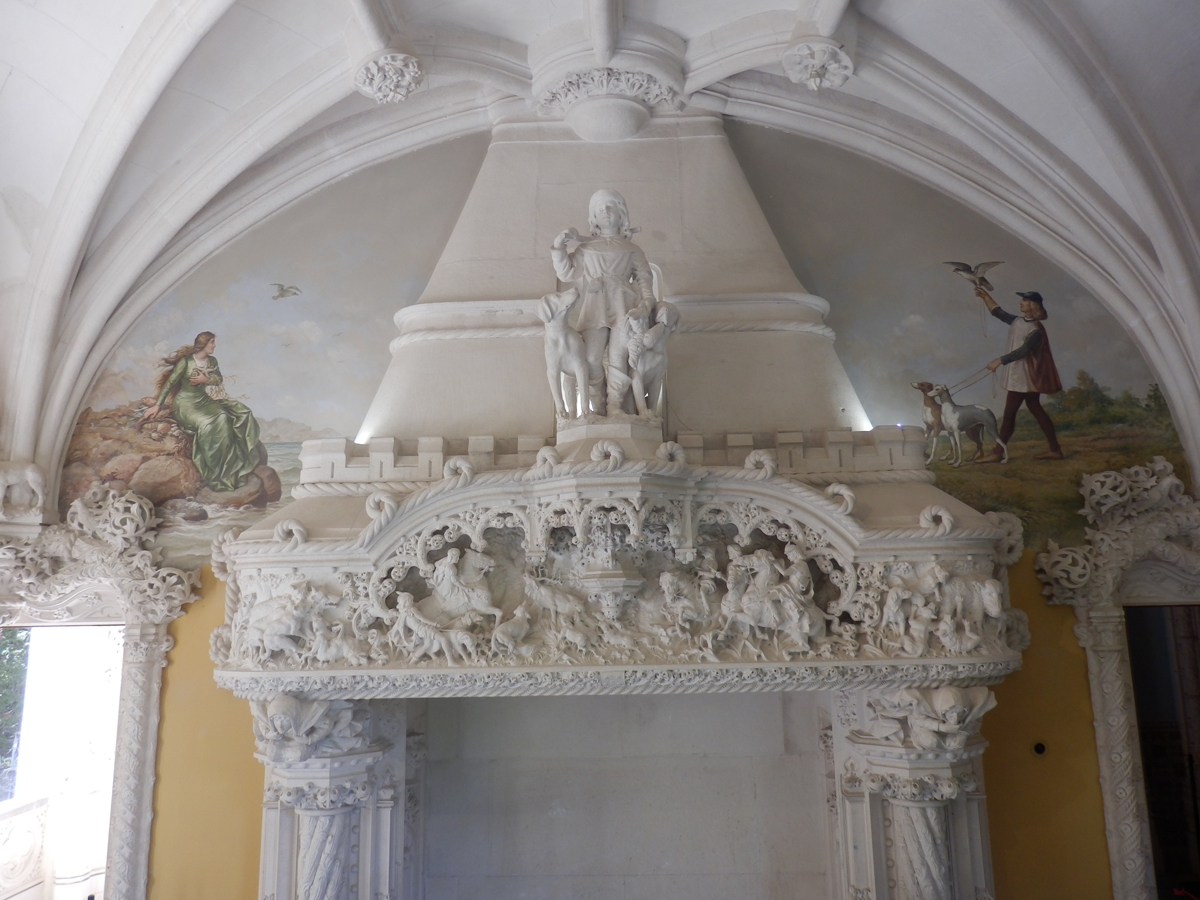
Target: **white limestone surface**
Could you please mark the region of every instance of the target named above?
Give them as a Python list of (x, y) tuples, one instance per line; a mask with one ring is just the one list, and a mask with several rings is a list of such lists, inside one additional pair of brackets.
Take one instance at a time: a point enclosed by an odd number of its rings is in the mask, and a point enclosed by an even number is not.
[(818, 693), (688, 696), (525, 698), (430, 700), (428, 718), (429, 772), (425, 846), (426, 900), (768, 900), (831, 897), (826, 861), (831, 823), (826, 814), (824, 764), (818, 744)]
[(537, 299), (561, 288), (550, 261), (550, 245), (566, 227), (587, 231), (588, 198), (600, 187), (618, 190), (628, 203), (635, 242), (661, 271), (663, 297), (680, 303), (681, 324), (668, 341), (667, 431), (764, 433), (834, 427), (871, 428), (833, 347), (832, 333), (822, 321), (829, 304), (806, 293), (791, 270), (715, 116), (693, 115), (656, 119), (635, 139), (614, 143), (581, 142), (563, 123), (519, 122), (499, 124), (463, 211), (419, 302), (397, 312), (391, 362), (356, 439), (382, 438), (553, 435), (554, 409), (545, 378), (541, 324), (534, 313)]

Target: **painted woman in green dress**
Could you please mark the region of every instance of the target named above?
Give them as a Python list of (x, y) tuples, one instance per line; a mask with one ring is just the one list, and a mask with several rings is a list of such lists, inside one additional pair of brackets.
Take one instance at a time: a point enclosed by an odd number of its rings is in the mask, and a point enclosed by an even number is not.
[(217, 358), (212, 356), (216, 343), (215, 334), (206, 331), (199, 334), (193, 345), (184, 347), (162, 360), (163, 370), (157, 381), (157, 401), (144, 412), (142, 420), (150, 419), (168, 412), (182, 430), (192, 437), (192, 459), (202, 479), (214, 491), (232, 491), (241, 486), (246, 476), (261, 464), (259, 452), (259, 425), (246, 404), (227, 398)]

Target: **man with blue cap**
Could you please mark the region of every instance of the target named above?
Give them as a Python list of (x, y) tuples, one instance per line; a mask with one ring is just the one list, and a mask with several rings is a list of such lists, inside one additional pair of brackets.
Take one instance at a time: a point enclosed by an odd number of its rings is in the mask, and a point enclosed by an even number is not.
[[(1064, 455), (1055, 433), (1053, 422), (1040, 404), (1040, 394), (1055, 394), (1063, 389), (1051, 352), (1048, 337), (1042, 323), (1047, 317), (1043, 299), (1039, 292), (1018, 292), (1020, 316), (1004, 311), (981, 286), (975, 292), (984, 302), (992, 315), (1009, 326), (1007, 353), (989, 362), (986, 368), (993, 373), (1003, 365), (1002, 383), (1007, 395), (999, 437), (1006, 445), (1015, 430), (1017, 412), (1023, 402), (1041, 428), (1049, 444), (1049, 451), (1035, 456), (1036, 459), (1063, 459)], [(1000, 458), (997, 447), (992, 458), (984, 461), (994, 461)]]

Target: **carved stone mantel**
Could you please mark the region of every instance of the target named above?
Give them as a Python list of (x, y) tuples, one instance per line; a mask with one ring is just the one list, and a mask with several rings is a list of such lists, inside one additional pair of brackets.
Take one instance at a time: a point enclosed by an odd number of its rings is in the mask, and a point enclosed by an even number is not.
[[(1001, 516), (962, 528), (945, 509), (926, 508), (908, 528), (867, 529), (852, 515), (854, 490), (840, 485), (825, 492), (781, 478), (761, 459), (742, 469), (707, 469), (664, 459), (556, 464), (549, 458), (531, 469), (457, 474), (402, 498), (381, 492), (365, 499), (370, 524), (349, 540), (312, 540), (305, 522), (279, 520), (270, 540), (228, 534), (214, 549), (215, 568), (228, 582), (227, 622), (212, 637), (218, 682), (249, 698), (267, 699), (282, 692), (343, 699), (432, 696), (857, 688), (883, 686), (993, 683), (1015, 668), (1027, 639), (1023, 615), (1008, 606), (1003, 571), (1020, 530)], [(347, 496), (306, 501), (310, 509), (365, 502)]]
[[(1025, 617), (1008, 604), (1006, 569), (1022, 552), (1016, 517), (973, 513), (924, 483), (815, 487), (781, 476), (771, 451), (753, 451), (743, 467), (694, 466), (674, 443), (641, 460), (600, 444), (590, 460), (564, 463), (554, 448), (543, 448), (534, 467), (477, 472), (467, 458), (446, 460), (443, 479), (408, 492), (308, 497), (244, 534), (228, 532), (214, 544), (214, 571), (227, 582), (226, 622), (211, 637), (217, 682), (252, 702), (268, 782), (261, 891), (290, 899), (343, 876), (305, 864), (304, 852), (333, 859), (349, 822), (404, 838), (378, 843), (377, 855), (355, 857), (361, 870), (397, 872), (409, 884), (420, 861), (400, 862), (400, 846), (420, 843), (413, 813), (385, 812), (406, 775), (403, 760), (380, 776), (365, 722), (384, 704), (429, 697), (801, 690), (835, 690), (857, 706), (829, 733), (830, 771), (843, 773), (838, 806), (843, 886), (886, 896), (887, 862), (913, 874), (900, 896), (943, 898), (991, 891), (977, 731), (979, 718), (993, 703), (988, 687), (1016, 668), (1028, 639)], [(343, 818), (317, 827), (310, 812), (287, 801), (323, 788)], [(910, 511), (879, 523), (871, 511), (885, 502)], [(942, 856), (919, 850), (928, 840), (943, 840)], [(323, 773), (340, 759), (354, 777)], [(304, 851), (306, 827), (323, 850)], [(339, 729), (348, 742), (319, 749)], [(887, 809), (888, 825), (870, 826)]]
[(1123, 900), (1146, 900), (1156, 895), (1146, 802), (1123, 605), (1130, 599), (1144, 601), (1152, 583), (1169, 586), (1158, 593), (1158, 602), (1197, 602), (1171, 586), (1190, 586), (1200, 574), (1200, 555), (1195, 548), (1200, 537), (1200, 507), (1185, 492), (1170, 463), (1158, 456), (1148, 465), (1082, 476), (1081, 492), (1086, 502), (1081, 512), (1089, 522), (1086, 547), (1059, 547), (1053, 540), (1035, 562), (1051, 603), (1072, 605), (1079, 620), (1073, 630), (1086, 653), (1114, 896)]
[(16, 542), (0, 543), (0, 625), (125, 624), (116, 760), (105, 894), (112, 900), (145, 900), (162, 668), (172, 642), (166, 628), (195, 597), (197, 574), (158, 565), (155, 552), (145, 548), (157, 523), (151, 503), (132, 492), (120, 494), (106, 488), (94, 488), (71, 505), (64, 524), (47, 527), (35, 536)]

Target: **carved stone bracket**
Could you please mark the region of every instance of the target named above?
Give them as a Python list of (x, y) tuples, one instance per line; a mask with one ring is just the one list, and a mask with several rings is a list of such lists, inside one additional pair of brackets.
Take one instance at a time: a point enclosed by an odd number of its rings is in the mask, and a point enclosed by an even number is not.
[(1137, 900), (1155, 896), (1149, 829), (1123, 608), (1125, 578), (1136, 564), (1149, 564), (1178, 582), (1194, 581), (1200, 570), (1200, 555), (1195, 548), (1200, 540), (1200, 506), (1184, 492), (1184, 486), (1166, 460), (1158, 456), (1148, 465), (1082, 476), (1081, 492), (1086, 504), (1081, 512), (1093, 527), (1087, 529), (1086, 547), (1059, 547), (1053, 540), (1035, 562), (1050, 602), (1073, 605), (1079, 621), (1074, 631), (1087, 656), (1109, 855), (1115, 896)]
[(172, 641), (166, 629), (194, 597), (196, 574), (158, 566), (154, 552), (145, 548), (157, 523), (150, 502), (132, 493), (119, 494), (106, 488), (95, 488), (71, 505), (64, 524), (52, 526), (25, 540), (0, 544), (0, 623), (6, 625), (98, 623), (125, 625), (121, 689), (105, 895), (116, 900), (145, 900), (162, 668)]
[(0, 536), (24, 537), (35, 533), (40, 527), (46, 496), (45, 479), (41, 469), (37, 464), (30, 462), (0, 461)]

